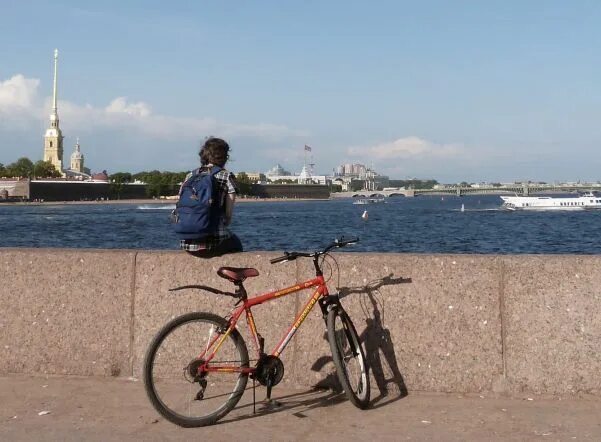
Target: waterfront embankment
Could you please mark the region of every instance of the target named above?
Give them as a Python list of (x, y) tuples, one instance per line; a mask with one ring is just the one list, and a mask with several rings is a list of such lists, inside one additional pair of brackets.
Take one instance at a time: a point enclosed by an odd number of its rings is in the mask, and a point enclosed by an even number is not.
[[(145, 205), (150, 204), (163, 205), (176, 204), (177, 200), (173, 199), (124, 199), (122, 200), (73, 201), (22, 201), (0, 202), (0, 206), (7, 206), (11, 205), (22, 206), (36, 206), (43, 205), (47, 206), (66, 205), (94, 205), (133, 204)], [(242, 198), (240, 197), (236, 199), (236, 203), (276, 202), (292, 202), (315, 201), (327, 201), (328, 199), (294, 198)]]
[[(601, 337), (601, 271), (601, 256), (527, 256), (437, 255), (349, 253), (336, 255), (340, 266), (340, 294), (364, 341), (376, 389), (439, 392), (496, 392), (517, 396), (525, 394), (578, 395), (601, 395)], [(285, 265), (270, 266), (269, 259), (279, 255), (274, 252), (252, 252), (203, 261), (181, 252), (41, 249), (0, 249), (1, 295), (3, 309), (0, 325), (0, 374), (139, 376), (144, 352), (151, 338), (166, 321), (188, 311), (212, 311), (225, 315), (232, 309), (232, 299), (195, 290), (169, 292), (170, 287), (199, 283), (229, 291), (231, 284), (216, 275), (219, 266), (256, 267), (261, 275), (245, 282), (249, 293), (254, 294), (280, 288), (312, 276), (311, 263), (299, 260)], [(333, 367), (320, 313), (313, 312), (282, 356), (287, 371), (283, 383), (289, 387), (320, 385), (332, 377)], [(257, 325), (271, 350), (310, 294), (294, 294), (255, 309)], [(334, 273), (329, 286), (336, 287), (338, 279)]]

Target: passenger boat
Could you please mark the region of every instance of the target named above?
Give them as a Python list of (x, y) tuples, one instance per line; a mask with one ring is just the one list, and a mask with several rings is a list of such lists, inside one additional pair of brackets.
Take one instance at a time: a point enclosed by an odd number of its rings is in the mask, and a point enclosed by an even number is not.
[(507, 210), (513, 211), (522, 210), (529, 210), (533, 211), (540, 210), (566, 210), (570, 211), (575, 210), (597, 210), (601, 209), (601, 197), (597, 196), (592, 193), (588, 193), (577, 197), (548, 197), (540, 196), (536, 197), (522, 196), (500, 196), (503, 201), (501, 208)]
[(380, 198), (361, 198), (353, 202), (353, 204), (358, 205), (362, 205), (378, 203), (384, 203), (386, 202), (384, 198), (382, 197)]

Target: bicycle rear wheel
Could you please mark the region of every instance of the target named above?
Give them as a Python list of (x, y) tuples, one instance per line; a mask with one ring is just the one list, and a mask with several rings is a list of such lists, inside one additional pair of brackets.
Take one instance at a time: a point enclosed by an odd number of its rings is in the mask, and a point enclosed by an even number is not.
[(226, 320), (214, 314), (195, 312), (178, 317), (166, 324), (157, 334), (149, 346), (144, 363), (144, 383), (147, 394), (154, 408), (168, 420), (182, 427), (198, 427), (213, 424), (232, 410), (241, 398), (249, 376), (232, 370), (249, 367), (248, 351), (241, 335), (234, 329), (222, 342), (211, 364), (225, 369), (221, 372), (199, 373), (198, 369), (204, 362), (201, 356), (205, 351), (209, 354), (219, 341), (220, 336), (227, 330), (228, 324)]
[(369, 405), (370, 395), (369, 375), (365, 356), (355, 328), (350, 318), (342, 307), (338, 306), (328, 311), (327, 322), (328, 339), (339, 380), (347, 396), (352, 403), (359, 408), (364, 409)]

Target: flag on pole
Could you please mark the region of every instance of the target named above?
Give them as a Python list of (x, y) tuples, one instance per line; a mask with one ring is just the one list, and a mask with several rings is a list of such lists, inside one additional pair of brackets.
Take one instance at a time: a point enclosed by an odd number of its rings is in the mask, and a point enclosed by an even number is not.
[(312, 150), (310, 146), (306, 145), (304, 147), (305, 152), (306, 151), (311, 152), (311, 150)]

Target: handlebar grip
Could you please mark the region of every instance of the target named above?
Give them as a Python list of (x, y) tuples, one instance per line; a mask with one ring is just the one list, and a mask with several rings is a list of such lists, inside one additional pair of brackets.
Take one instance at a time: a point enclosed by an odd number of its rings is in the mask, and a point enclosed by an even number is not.
[(270, 263), (273, 264), (290, 260), (290, 256), (287, 254), (284, 256), (278, 257), (270, 260)]

